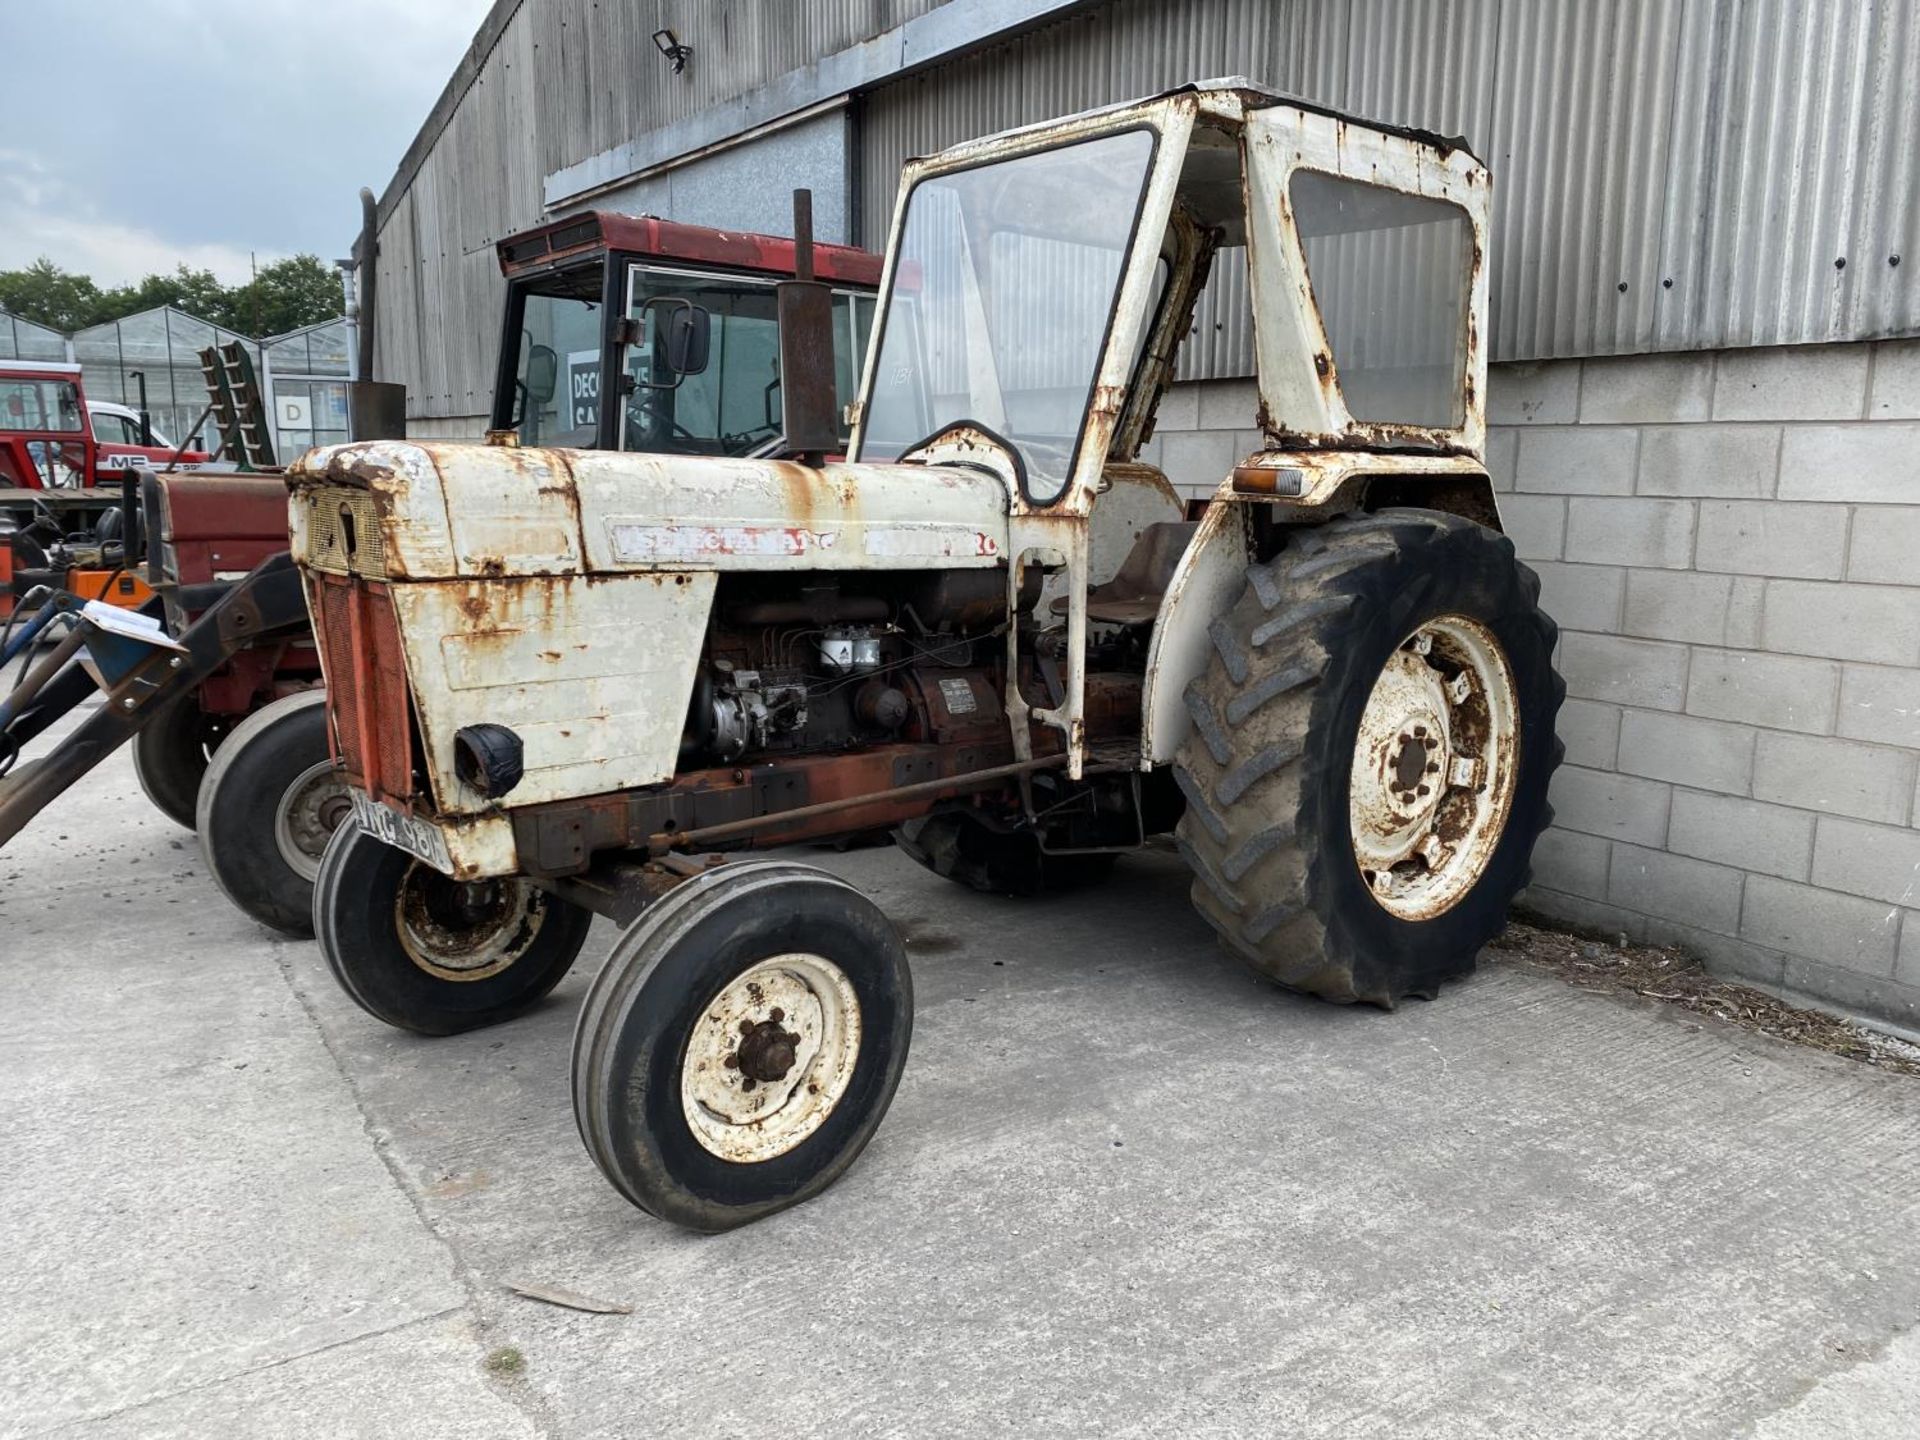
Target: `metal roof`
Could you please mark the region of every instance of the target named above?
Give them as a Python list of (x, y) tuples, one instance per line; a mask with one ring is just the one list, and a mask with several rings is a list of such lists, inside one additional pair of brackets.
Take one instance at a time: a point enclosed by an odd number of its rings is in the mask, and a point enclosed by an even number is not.
[[(1920, 331), (1920, 0), (1742, 0), (1114, 0), (1036, 31), (867, 92), (859, 112), (862, 241), (880, 247), (901, 163), (965, 139), (1165, 89), (1195, 75), (1247, 69), (1271, 87), (1330, 108), (1464, 135), (1493, 171), (1493, 358), (1501, 360), (1878, 338)], [(1229, 253), (1199, 317), (1200, 354), (1183, 358), (1183, 375), (1248, 374), (1251, 324)]]

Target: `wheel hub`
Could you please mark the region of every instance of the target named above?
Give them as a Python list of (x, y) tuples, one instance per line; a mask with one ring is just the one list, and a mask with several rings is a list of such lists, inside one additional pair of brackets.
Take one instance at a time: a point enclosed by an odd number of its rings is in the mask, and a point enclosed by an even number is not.
[(1450, 614), (1433, 619), (1414, 632), (1385, 662), (1361, 717), (1350, 774), (1350, 830), (1356, 863), (1377, 902), (1404, 920), (1430, 919), (1454, 905), (1479, 879), (1504, 829), (1518, 758), (1517, 710), (1511, 668), (1494, 635), (1476, 620)]
[(351, 803), (342, 773), (330, 758), (307, 768), (287, 786), (275, 816), (275, 840), (277, 849), (287, 866), (310, 883), (317, 878), (320, 861), (334, 832), (351, 813)]
[(796, 1062), (801, 1036), (780, 1028), (786, 1012), (775, 1006), (766, 1020), (756, 1023), (746, 1019), (739, 1022), (742, 1036), (738, 1049), (725, 1063), (742, 1074), (742, 1090), (751, 1090), (759, 1083), (776, 1082), (785, 1078)]
[(1437, 741), (1429, 741), (1422, 726), (1422, 734), (1401, 734), (1399, 747), (1393, 756), (1394, 789), (1403, 801), (1411, 798), (1417, 793), (1417, 789), (1428, 770), (1428, 756), (1430, 747), (1437, 748)]
[(402, 946), (414, 963), (437, 978), (461, 981), (481, 980), (506, 970), (532, 946), (547, 917), (545, 898), (532, 885), (520, 880), (457, 882), (419, 862), (413, 862), (395, 899), (397, 930)]
[(860, 1008), (850, 980), (833, 962), (815, 954), (789, 953), (760, 962), (742, 973), (703, 1009), (689, 1036), (682, 1064), (682, 1109), (696, 1141), (711, 1153), (734, 1163), (759, 1163), (788, 1152), (824, 1123), (847, 1091), (862, 1042)]

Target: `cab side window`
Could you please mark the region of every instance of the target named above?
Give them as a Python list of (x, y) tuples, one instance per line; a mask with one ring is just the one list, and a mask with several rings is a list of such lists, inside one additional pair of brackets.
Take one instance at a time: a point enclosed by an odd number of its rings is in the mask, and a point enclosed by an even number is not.
[(100, 412), (91, 417), (95, 439), (100, 443), (116, 445), (140, 445), (140, 437), (137, 426), (122, 416)]

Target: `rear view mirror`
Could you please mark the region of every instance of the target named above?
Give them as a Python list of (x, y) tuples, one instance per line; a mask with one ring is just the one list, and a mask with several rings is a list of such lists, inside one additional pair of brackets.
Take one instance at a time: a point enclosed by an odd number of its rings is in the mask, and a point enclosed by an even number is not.
[(651, 319), (655, 344), (653, 369), (662, 378), (652, 383), (655, 388), (675, 388), (683, 379), (704, 373), (709, 364), (711, 337), (711, 314), (705, 308), (683, 298), (657, 297), (646, 302), (643, 313)]
[(553, 398), (557, 388), (558, 354), (550, 347), (536, 344), (529, 349), (525, 383), (528, 398), (536, 405), (544, 405)]
[(667, 326), (667, 362), (672, 369), (684, 376), (700, 375), (708, 368), (711, 333), (711, 316), (705, 308), (689, 304), (684, 308), (673, 311)]

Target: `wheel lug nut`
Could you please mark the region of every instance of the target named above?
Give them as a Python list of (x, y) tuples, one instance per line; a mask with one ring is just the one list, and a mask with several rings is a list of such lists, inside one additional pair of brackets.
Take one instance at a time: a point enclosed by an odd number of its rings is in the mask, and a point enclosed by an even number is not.
[(769, 1012), (769, 1019), (773, 1022), (777, 1024), (785, 1019), (783, 1008), (775, 1007)]

